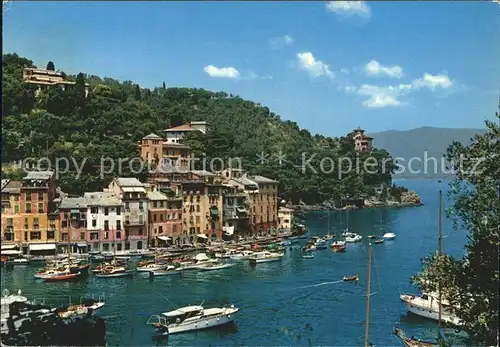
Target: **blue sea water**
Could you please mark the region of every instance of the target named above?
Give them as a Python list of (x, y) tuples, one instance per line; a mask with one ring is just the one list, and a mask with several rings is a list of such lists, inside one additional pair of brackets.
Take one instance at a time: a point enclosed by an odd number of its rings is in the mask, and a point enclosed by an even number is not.
[[(330, 250), (317, 251), (314, 259), (303, 259), (299, 250), (287, 250), (282, 262), (258, 264), (254, 269), (244, 262), (235, 267), (217, 272), (188, 273), (149, 280), (138, 275), (132, 278), (100, 279), (93, 277), (74, 283), (43, 283), (33, 278), (34, 267), (19, 267), (4, 272), (6, 287), (10, 290), (22, 289), (26, 297), (44, 297), (47, 303), (58, 304), (67, 303), (70, 295), (74, 303), (84, 294), (106, 293), (107, 303), (99, 314), (106, 318), (108, 346), (151, 346), (159, 343), (152, 340), (153, 329), (145, 323), (149, 316), (180, 306), (203, 303), (206, 307), (233, 304), (241, 308), (234, 327), (171, 336), (163, 345), (186, 346), (286, 345), (291, 346), (317, 345), (338, 346), (361, 346), (364, 342), (367, 277), (367, 236), (372, 234), (380, 236), (387, 232), (394, 232), (397, 239), (373, 246), (372, 253), (369, 341), (378, 346), (393, 346), (401, 344), (392, 334), (392, 327), (397, 321), (407, 334), (432, 339), (437, 335), (436, 323), (408, 314), (399, 298), (399, 292), (417, 292), (408, 280), (421, 268), (420, 258), (436, 251), (438, 243), (438, 189), (447, 190), (447, 182), (423, 180), (405, 180), (400, 183), (417, 192), (425, 205), (420, 207), (357, 210), (349, 212), (349, 228), (363, 236), (363, 241), (356, 244), (349, 244), (345, 253), (334, 253)], [(346, 225), (346, 212), (333, 211), (309, 213), (305, 217), (311, 235), (324, 235), (330, 231), (338, 236)], [(455, 231), (450, 220), (443, 218), (444, 252), (461, 257), (466, 237), (465, 231)], [(341, 277), (359, 272), (359, 283), (344, 283)], [(444, 194), (444, 208), (451, 205)], [(454, 333), (452, 329), (449, 333), (453, 339)]]

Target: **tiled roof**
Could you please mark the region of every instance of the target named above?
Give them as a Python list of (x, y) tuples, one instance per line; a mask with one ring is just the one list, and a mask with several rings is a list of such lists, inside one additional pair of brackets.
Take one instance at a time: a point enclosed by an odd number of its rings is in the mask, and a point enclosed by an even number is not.
[(185, 124), (171, 128), (164, 130), (169, 132), (172, 131), (193, 131), (197, 130), (195, 129), (189, 124)]
[(121, 200), (116, 197), (113, 192), (85, 192), (84, 196), (87, 202), (88, 206), (121, 206), (122, 204)]
[(157, 191), (152, 191), (154, 192), (148, 192), (147, 195), (149, 200), (154, 201), (162, 200), (166, 200), (168, 199), (167, 196), (162, 193)]
[(161, 137), (153, 133), (152, 133), (148, 135), (144, 137), (142, 138), (144, 139), (162, 139)]
[(115, 179), (115, 181), (120, 187), (143, 187), (143, 183), (141, 183), (138, 179), (129, 177), (122, 177)]
[[(2, 180), (2, 193), (19, 194), (20, 194), (20, 189), (22, 186), (22, 182), (18, 181), (6, 180)], [(6, 181), (8, 182), (4, 182), (5, 181)]]
[(86, 208), (88, 204), (87, 199), (84, 197), (75, 197), (73, 198), (69, 197), (65, 197), (67, 198), (63, 198), (59, 206), (57, 207), (60, 209), (71, 209), (82, 208)]
[(51, 178), (54, 174), (54, 172), (52, 171), (31, 171), (27, 173), (26, 177), (24, 177), (24, 180), (47, 180)]
[(256, 175), (254, 176), (250, 176), (249, 178), (254, 181), (258, 183), (278, 183), (278, 181), (273, 180), (269, 178), (262, 176)]

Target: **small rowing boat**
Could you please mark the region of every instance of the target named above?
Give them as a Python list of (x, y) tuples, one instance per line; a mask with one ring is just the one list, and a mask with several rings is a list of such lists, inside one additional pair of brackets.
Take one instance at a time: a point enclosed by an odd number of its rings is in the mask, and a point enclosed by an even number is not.
[(378, 239), (380, 240), (376, 240), (375, 239), (374, 244), (380, 244), (384, 243), (384, 239)]
[(303, 255), (302, 257), (305, 259), (310, 259), (314, 258), (314, 255), (312, 254), (308, 254), (310, 255)]
[(345, 276), (343, 277), (343, 281), (347, 282), (358, 281), (358, 273), (354, 274), (356, 275), (350, 276)]

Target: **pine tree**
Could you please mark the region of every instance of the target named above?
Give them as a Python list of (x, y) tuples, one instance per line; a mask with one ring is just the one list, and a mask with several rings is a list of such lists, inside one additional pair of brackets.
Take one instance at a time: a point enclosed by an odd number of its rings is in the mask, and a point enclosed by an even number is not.
[(47, 63), (46, 70), (55, 71), (55, 64), (51, 61), (50, 61)]
[(141, 99), (141, 92), (140, 88), (136, 83), (135, 90), (135, 99), (136, 101), (140, 101)]

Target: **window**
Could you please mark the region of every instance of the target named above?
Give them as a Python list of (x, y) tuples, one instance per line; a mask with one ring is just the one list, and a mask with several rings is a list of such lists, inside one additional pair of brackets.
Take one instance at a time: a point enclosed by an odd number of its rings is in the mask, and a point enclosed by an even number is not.
[(137, 247), (138, 251), (140, 249), (142, 249), (142, 245), (143, 245), (142, 241), (138, 241), (137, 243)]
[(117, 245), (117, 251), (121, 251), (122, 249), (122, 245), (123, 244), (119, 243)]
[(96, 232), (92, 232), (90, 235), (90, 240), (98, 240), (99, 238), (99, 234)]
[(200, 212), (200, 205), (197, 205), (196, 207), (196, 211), (199, 212)]
[(160, 221), (164, 221), (164, 214), (160, 214)]
[(117, 215), (121, 215), (121, 208), (119, 207), (117, 207), (116, 212)]
[(141, 214), (139, 217), (139, 224), (143, 224), (143, 217)]
[(44, 204), (42, 203), (38, 203), (38, 213), (43, 213), (44, 211)]
[(30, 240), (28, 238), (28, 232), (26, 231), (24, 231), (24, 240), (26, 241)]
[(121, 239), (121, 231), (117, 231), (116, 233), (116, 237), (117, 239)]
[(122, 221), (118, 220), (116, 222), (116, 230), (121, 230), (121, 222)]
[(139, 210), (143, 210), (143, 203), (141, 200), (139, 203)]
[(63, 228), (67, 228), (68, 226), (68, 221), (67, 220), (63, 220), (61, 226)]
[(200, 216), (196, 216), (196, 222), (197, 224), (200, 223)]
[(15, 209), (14, 213), (15, 211), (15, 215), (16, 214), (20, 213), (20, 206), (19, 205), (15, 205), (14, 207)]
[(106, 241), (109, 237), (109, 233), (108, 232), (104, 232), (104, 238)]
[(25, 213), (31, 213), (31, 203), (26, 203), (25, 208)]
[(38, 199), (39, 201), (43, 201), (44, 199), (44, 194), (43, 192), (39, 192), (38, 195)]
[(139, 228), (139, 232), (138, 230), (139, 235), (143, 235), (143, 229), (141, 228)]
[(34, 229), (38, 229), (39, 225), (39, 219), (38, 217), (34, 217), (33, 220), (33, 227)]
[(40, 240), (41, 238), (41, 232), (37, 231), (32, 231), (34, 232), (30, 232), (30, 239), (33, 240)]
[(125, 210), (128, 211), (130, 210), (129, 204), (128, 200), (126, 203), (125, 201)]
[(96, 227), (97, 225), (97, 221), (98, 220), (94, 219), (92, 221), (92, 227)]
[(156, 222), (157, 218), (157, 215), (155, 214), (153, 214), (153, 222)]
[(175, 234), (177, 233), (177, 225), (173, 225), (172, 228), (172, 233)]
[(80, 235), (80, 240), (85, 240), (85, 232), (81, 232)]
[(13, 226), (13, 218), (7, 218), (6, 222), (7, 226)]
[(108, 243), (104, 243), (103, 246), (103, 251), (105, 252), (109, 251), (109, 245)]
[(50, 230), (48, 231), (47, 232), (47, 239), (53, 239), (55, 238), (55, 234), (54, 230)]
[(91, 214), (97, 214), (98, 212), (98, 207), (91, 207)]
[(104, 209), (104, 214), (105, 216), (109, 215), (109, 210), (106, 206)]
[(25, 193), (25, 200), (27, 201), (31, 201), (31, 192), (27, 192), (29, 193)]
[(109, 221), (105, 220), (107, 221), (104, 221), (104, 229), (105, 231), (109, 231)]

